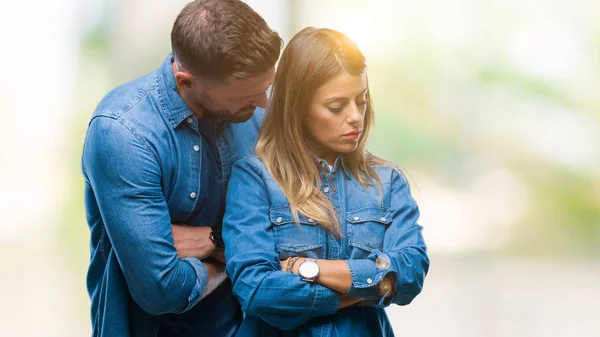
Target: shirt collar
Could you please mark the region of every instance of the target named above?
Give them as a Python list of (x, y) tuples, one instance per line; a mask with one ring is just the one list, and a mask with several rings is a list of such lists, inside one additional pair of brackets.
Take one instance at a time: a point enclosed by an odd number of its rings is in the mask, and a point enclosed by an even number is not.
[(160, 67), (157, 75), (159, 88), (158, 93), (167, 118), (172, 127), (174, 128), (178, 127), (181, 123), (193, 114), (192, 112), (178, 94), (176, 88), (176, 84), (172, 67), (172, 61), (173, 59), (172, 54), (169, 54)]
[(333, 173), (337, 171), (339, 167), (343, 170), (344, 174), (349, 175), (350, 173), (347, 167), (343, 158), (343, 156), (338, 156), (335, 160), (333, 165), (331, 169), (330, 170), (329, 165), (324, 159), (317, 157), (317, 161), (318, 163), (326, 172)]

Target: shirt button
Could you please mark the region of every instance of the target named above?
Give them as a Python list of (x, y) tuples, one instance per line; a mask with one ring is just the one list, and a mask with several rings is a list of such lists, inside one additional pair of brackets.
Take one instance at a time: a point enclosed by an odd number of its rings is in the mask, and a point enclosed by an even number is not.
[(384, 217), (383, 216), (380, 220), (383, 222), (386, 222), (386, 218)]
[(371, 278), (369, 278), (365, 281), (369, 284), (373, 284), (371, 283), (373, 282)]
[(356, 216), (353, 218), (353, 220), (358, 221), (360, 218)]
[(336, 193), (337, 192), (337, 188), (334, 187), (332, 190), (333, 193)]
[(189, 193), (191, 194), (189, 195), (191, 199), (195, 199), (197, 195), (195, 192), (191, 192), (193, 193)]
[(385, 254), (381, 254), (379, 255), (378, 255), (375, 262), (376, 262), (376, 266), (381, 270), (386, 270), (390, 267), (391, 263), (390, 258)]
[(326, 193), (328, 193), (330, 190), (330, 188), (328, 187), (326, 187), (322, 190)]
[(187, 123), (191, 124), (193, 122), (193, 118), (192, 117), (188, 117), (187, 119)]
[(308, 221), (309, 223), (313, 223), (315, 221), (313, 219), (309, 218)]
[(276, 219), (277, 223), (281, 223), (282, 221), (282, 217), (279, 217)]
[(384, 279), (379, 285), (379, 289), (381, 297), (382, 296), (387, 295), (392, 290), (392, 286), (391, 282), (386, 279)]
[(195, 152), (198, 152), (200, 149), (201, 148), (197, 145), (194, 145), (193, 148)]

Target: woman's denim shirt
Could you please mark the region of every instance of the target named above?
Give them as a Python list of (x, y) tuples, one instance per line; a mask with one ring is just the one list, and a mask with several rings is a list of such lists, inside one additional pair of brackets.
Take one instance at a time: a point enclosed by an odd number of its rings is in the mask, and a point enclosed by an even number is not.
[[(372, 187), (363, 187), (345, 167), (342, 160), (338, 159), (331, 171), (323, 160), (318, 160), (321, 167), (321, 190), (336, 208), (342, 236), (337, 238), (313, 220), (299, 214), (299, 224), (294, 223), (286, 197), (258, 157), (250, 155), (234, 164), (228, 190), (223, 230), (226, 245), (227, 273), (233, 284), (233, 293), (240, 301), (247, 315), (237, 336), (276, 334), (280, 330), (297, 330), (291, 335), (312, 336), (360, 336), (393, 335), (383, 308), (391, 303), (407, 305), (421, 292), (429, 264), (421, 226), (417, 224), (419, 210), (411, 194), (405, 177), (399, 170), (383, 166), (375, 168), (382, 182), (382, 191), (376, 181)], [(352, 283), (348, 295), (366, 298), (369, 303), (338, 310), (343, 295), (319, 284), (302, 281), (299, 275), (281, 271), (280, 261), (290, 256), (300, 256), (318, 259), (347, 260), (352, 278)], [(379, 284), (386, 275), (394, 280), (393, 293), (386, 299), (379, 291)]]

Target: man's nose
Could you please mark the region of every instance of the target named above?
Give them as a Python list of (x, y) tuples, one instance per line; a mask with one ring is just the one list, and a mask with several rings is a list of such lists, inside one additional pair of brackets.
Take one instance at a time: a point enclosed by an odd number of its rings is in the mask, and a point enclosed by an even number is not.
[(269, 102), (268, 97), (266, 93), (261, 94), (263, 95), (257, 96), (257, 98), (252, 101), (252, 105), (263, 108), (267, 108)]

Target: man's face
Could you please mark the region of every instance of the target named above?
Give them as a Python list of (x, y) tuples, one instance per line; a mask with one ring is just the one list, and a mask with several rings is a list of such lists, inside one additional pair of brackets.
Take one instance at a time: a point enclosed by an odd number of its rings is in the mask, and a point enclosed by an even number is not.
[(229, 122), (238, 123), (247, 121), (251, 118), (256, 107), (266, 108), (268, 104), (268, 100), (266, 92), (273, 81), (275, 74), (275, 69), (273, 67), (264, 73), (244, 79), (231, 79), (226, 82), (196, 80), (194, 85), (191, 89), (192, 100), (187, 103), (192, 111), (201, 111), (203, 115), (211, 116)]

